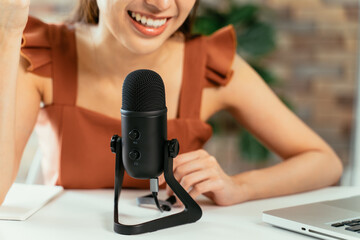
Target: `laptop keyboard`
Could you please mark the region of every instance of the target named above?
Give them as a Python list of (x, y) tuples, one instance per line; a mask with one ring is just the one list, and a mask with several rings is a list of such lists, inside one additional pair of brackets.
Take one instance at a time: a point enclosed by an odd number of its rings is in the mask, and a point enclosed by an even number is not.
[(337, 228), (341, 227), (345, 227), (345, 231), (346, 230), (354, 232), (360, 233), (360, 218), (358, 219), (351, 220), (340, 222), (339, 222), (331, 224), (332, 227), (336, 227)]

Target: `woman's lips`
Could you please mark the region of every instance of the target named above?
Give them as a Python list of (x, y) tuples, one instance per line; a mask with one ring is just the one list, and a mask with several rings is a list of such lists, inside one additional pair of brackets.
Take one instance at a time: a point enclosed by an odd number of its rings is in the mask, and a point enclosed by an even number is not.
[(165, 24), (161, 25), (163, 26), (156, 27), (150, 26), (146, 26), (143, 24), (137, 21), (132, 17), (131, 18), (131, 13), (130, 11), (128, 15), (131, 21), (131, 22), (137, 30), (141, 33), (146, 36), (152, 37), (160, 35), (162, 33), (163, 33), (167, 26), (169, 19), (166, 20)]

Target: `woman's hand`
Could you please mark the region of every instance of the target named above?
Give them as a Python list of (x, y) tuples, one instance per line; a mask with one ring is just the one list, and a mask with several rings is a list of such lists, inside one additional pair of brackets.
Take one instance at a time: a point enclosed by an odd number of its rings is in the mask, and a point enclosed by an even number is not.
[(3, 33), (22, 33), (26, 25), (28, 17), (29, 11), (30, 0), (0, 0), (0, 31), (3, 31)]
[[(218, 205), (230, 205), (242, 202), (247, 200), (245, 185), (240, 185), (236, 184), (232, 177), (228, 176), (221, 168), (215, 158), (207, 153), (206, 151), (201, 149), (196, 151), (190, 152), (177, 156), (174, 160), (173, 168), (175, 177), (182, 186), (190, 195), (193, 199), (202, 194), (214, 201)], [(173, 193), (167, 185), (167, 194), (172, 195)], [(160, 177), (160, 184), (164, 183), (164, 178)]]

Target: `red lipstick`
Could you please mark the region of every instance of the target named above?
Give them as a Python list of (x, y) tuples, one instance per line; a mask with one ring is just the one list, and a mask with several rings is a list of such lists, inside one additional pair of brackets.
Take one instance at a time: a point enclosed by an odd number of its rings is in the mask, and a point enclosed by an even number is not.
[[(161, 27), (146, 26), (141, 23), (137, 21), (133, 18), (131, 16), (131, 12), (128, 12), (128, 15), (134, 27), (141, 33), (146, 36), (151, 37), (157, 36), (164, 32), (165, 28), (166, 30), (167, 24), (169, 19), (168, 18), (164, 25), (160, 26)], [(155, 20), (158, 19), (160, 18), (151, 18)], [(143, 14), (142, 16), (144, 16)], [(164, 19), (163, 17), (162, 19)]]

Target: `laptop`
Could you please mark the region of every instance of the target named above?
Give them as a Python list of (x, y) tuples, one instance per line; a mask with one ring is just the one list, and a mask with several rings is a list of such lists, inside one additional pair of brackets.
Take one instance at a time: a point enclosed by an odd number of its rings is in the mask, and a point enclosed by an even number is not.
[(323, 239), (334, 240), (344, 240), (342, 239), (351, 240), (360, 239), (360, 196), (355, 196), (336, 200), (319, 202), (291, 207), (284, 208), (266, 211), (263, 212), (263, 221), (270, 224), (278, 227)]

